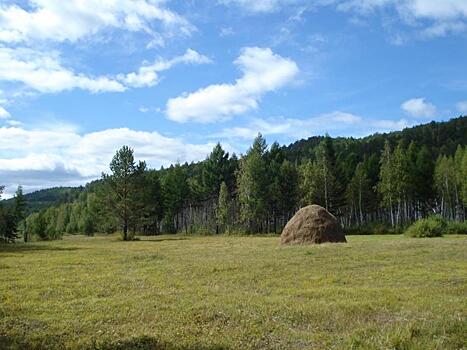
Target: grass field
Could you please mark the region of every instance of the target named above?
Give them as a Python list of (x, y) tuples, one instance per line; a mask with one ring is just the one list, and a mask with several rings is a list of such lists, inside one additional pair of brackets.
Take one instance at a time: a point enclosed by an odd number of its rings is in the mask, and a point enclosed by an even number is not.
[(279, 247), (277, 237), (202, 237), (162, 236), (131, 242), (121, 242), (115, 237), (96, 237), (68, 236), (61, 241), (0, 246), (0, 349), (314, 349), (464, 349), (467, 343), (467, 236), (461, 236), (427, 239), (412, 239), (399, 236), (350, 236), (348, 244), (326, 244), (319, 246)]

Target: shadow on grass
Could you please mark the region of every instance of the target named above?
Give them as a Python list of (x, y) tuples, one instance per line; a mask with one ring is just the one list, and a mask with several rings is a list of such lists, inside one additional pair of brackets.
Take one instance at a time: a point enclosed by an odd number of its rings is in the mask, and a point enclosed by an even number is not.
[[(156, 238), (152, 239), (140, 239), (133, 242), (154, 242), (154, 243), (166, 241), (176, 241), (185, 240), (189, 240), (189, 238), (187, 237), (175, 237), (171, 238), (166, 237), (158, 239)], [(140, 236), (140, 238), (143, 237), (155, 237), (153, 236)]]
[[(145, 336), (141, 336), (125, 340), (107, 341), (101, 342), (95, 341), (89, 345), (80, 345), (78, 349), (95, 350), (228, 350), (228, 348), (217, 345), (211, 345), (195, 344), (191, 346), (179, 346), (161, 341), (153, 337)], [(72, 346), (66, 345), (62, 338), (58, 336), (51, 336), (32, 339), (29, 340), (18, 337), (0, 336), (0, 349), (10, 350), (25, 349), (40, 350), (78, 348)]]
[(78, 247), (56, 247), (48, 245), (42, 245), (27, 243), (22, 243), (18, 244), (0, 244), (0, 253), (5, 252), (12, 253), (16, 252), (37, 251), (73, 251), (83, 249)]

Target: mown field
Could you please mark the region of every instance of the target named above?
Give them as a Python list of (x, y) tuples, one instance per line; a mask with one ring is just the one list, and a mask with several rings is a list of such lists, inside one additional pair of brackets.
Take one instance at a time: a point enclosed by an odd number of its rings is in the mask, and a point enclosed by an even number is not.
[(131, 242), (119, 242), (116, 236), (96, 237), (68, 236), (61, 241), (0, 246), (0, 349), (464, 349), (467, 343), (467, 236), (461, 236), (427, 239), (412, 239), (399, 236), (350, 236), (347, 244), (280, 247), (278, 237), (202, 237), (162, 236)]

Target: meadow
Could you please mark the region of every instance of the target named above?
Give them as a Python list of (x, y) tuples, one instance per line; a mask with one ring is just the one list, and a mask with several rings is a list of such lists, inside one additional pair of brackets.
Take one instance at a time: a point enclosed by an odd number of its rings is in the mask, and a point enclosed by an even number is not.
[(440, 238), (416, 239), (398, 235), (372, 236), (348, 236), (348, 244), (325, 244), (317, 246), (280, 246), (278, 237), (264, 236), (231, 237), (227, 236), (191, 237), (181, 235), (144, 237), (140, 241), (122, 242), (115, 236), (65, 236), (61, 241), (22, 243), (0, 246), (0, 349), (464, 349), (467, 343), (467, 236), (451, 235)]

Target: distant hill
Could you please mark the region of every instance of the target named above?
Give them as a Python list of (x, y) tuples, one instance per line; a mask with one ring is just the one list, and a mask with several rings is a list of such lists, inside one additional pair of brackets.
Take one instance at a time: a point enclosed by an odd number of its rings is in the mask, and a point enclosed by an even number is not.
[[(451, 155), (456, 151), (457, 145), (466, 145), (467, 141), (467, 116), (462, 116), (445, 122), (431, 122), (402, 130), (388, 133), (378, 133), (362, 138), (343, 138), (345, 137), (334, 138), (334, 142), (336, 149), (336, 153), (342, 158), (352, 153), (361, 158), (365, 155), (369, 156), (382, 150), (385, 140), (388, 140), (394, 148), (401, 139), (407, 144), (413, 141), (420, 145), (426, 145), (434, 152), (436, 156), (440, 154)], [(314, 157), (314, 150), (324, 138), (323, 136), (314, 136), (307, 139), (300, 140), (283, 147), (288, 159), (292, 161), (298, 161), (312, 157)]]
[[(25, 198), (27, 202), (27, 214), (33, 213), (57, 204), (72, 202), (77, 199), (79, 195), (85, 188), (81, 186), (79, 187), (58, 187), (40, 190), (31, 193), (25, 194)], [(14, 199), (13, 198), (3, 201), (7, 206), (13, 204)]]

